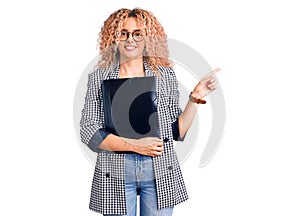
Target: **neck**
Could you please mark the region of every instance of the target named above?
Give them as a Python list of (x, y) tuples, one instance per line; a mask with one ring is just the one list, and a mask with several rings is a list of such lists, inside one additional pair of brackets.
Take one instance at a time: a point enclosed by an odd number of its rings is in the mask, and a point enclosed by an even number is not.
[(137, 59), (133, 59), (125, 61), (121, 61), (119, 71), (119, 77), (133, 77), (144, 76), (144, 67), (142, 58), (135, 58)]

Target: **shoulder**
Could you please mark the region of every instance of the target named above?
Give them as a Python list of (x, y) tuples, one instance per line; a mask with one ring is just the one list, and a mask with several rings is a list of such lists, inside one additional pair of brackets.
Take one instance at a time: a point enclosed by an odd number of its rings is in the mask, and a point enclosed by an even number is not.
[(163, 74), (169, 75), (167, 74), (173, 74), (174, 72), (173, 68), (172, 67), (162, 66), (158, 66), (159, 71)]
[(88, 74), (89, 80), (96, 80), (100, 81), (105, 80), (111, 71), (111, 69), (107, 68), (99, 68), (101, 69), (97, 69), (93, 71)]
[(175, 72), (172, 67), (160, 66), (158, 66), (158, 70), (159, 70), (161, 76), (167, 79), (170, 78), (168, 79), (176, 78), (176, 76)]
[(101, 84), (103, 81), (103, 80), (107, 79), (108, 75), (110, 70), (106, 69), (96, 69), (88, 74), (88, 87), (89, 85), (91, 89), (92, 88), (100, 89)]
[(170, 83), (171, 81), (172, 83), (175, 82), (176, 84), (177, 80), (175, 72), (172, 67), (160, 66), (158, 68), (160, 72), (160, 74), (163, 80), (165, 80), (165, 81)]

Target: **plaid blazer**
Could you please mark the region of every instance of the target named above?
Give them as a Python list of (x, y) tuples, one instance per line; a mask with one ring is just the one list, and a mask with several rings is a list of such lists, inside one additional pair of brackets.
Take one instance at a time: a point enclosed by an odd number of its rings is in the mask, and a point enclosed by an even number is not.
[[(150, 69), (144, 60), (145, 76), (156, 76), (157, 104), (159, 123), (160, 135), (164, 142), (164, 151), (162, 155), (153, 157), (154, 169), (159, 209), (166, 208), (176, 205), (188, 199), (187, 193), (180, 167), (173, 144), (172, 123), (175, 122), (182, 111), (179, 106), (179, 98), (178, 83), (174, 71), (168, 67), (159, 67), (159, 73), (158, 75)], [(118, 154), (107, 151), (103, 151), (98, 148), (97, 153), (98, 153), (94, 173), (89, 206), (90, 210), (104, 214), (126, 214), (125, 183), (125, 154)], [(119, 63), (109, 69), (99, 69), (93, 72), (88, 75), (88, 87), (85, 99), (85, 102), (80, 123), (80, 134), (83, 143), (91, 146), (92, 138), (101, 129), (105, 128), (104, 123), (104, 116), (102, 100), (101, 84), (104, 79), (117, 79), (119, 72)]]

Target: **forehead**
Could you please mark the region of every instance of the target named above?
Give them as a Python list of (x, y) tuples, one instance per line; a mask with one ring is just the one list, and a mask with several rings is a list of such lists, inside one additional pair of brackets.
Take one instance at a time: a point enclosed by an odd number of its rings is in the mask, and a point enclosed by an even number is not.
[(130, 31), (135, 30), (136, 30), (140, 29), (138, 25), (137, 19), (133, 17), (129, 17), (126, 21), (126, 22), (123, 23), (122, 28), (123, 29)]

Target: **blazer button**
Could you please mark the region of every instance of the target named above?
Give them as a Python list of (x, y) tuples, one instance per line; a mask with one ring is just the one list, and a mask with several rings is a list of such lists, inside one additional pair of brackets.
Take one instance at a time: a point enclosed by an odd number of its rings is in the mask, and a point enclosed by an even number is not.
[(106, 173), (105, 175), (108, 179), (110, 177), (110, 173)]
[(163, 142), (168, 142), (169, 141), (169, 137), (168, 139), (167, 137), (163, 139)]
[(173, 168), (173, 166), (169, 166), (168, 169), (168, 170), (172, 170)]

